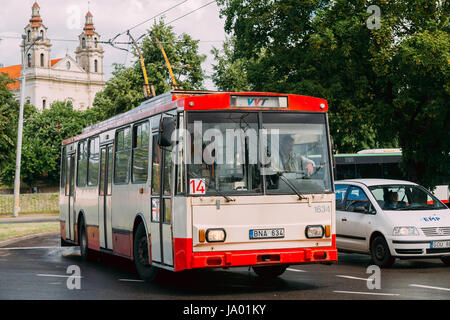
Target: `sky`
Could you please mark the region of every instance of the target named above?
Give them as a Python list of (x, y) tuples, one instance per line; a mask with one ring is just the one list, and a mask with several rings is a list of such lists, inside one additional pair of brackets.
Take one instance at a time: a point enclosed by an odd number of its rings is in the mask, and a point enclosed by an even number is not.
[[(93, 15), (94, 25), (101, 41), (105, 41), (172, 7), (177, 6), (164, 14), (165, 21), (169, 22), (182, 16), (211, 2), (210, 0), (78, 0), (37, 0), (40, 7), (40, 14), (44, 25), (48, 28), (47, 37), (52, 40), (51, 59), (63, 58), (67, 53), (75, 59), (75, 50), (79, 43), (78, 38), (84, 26), (86, 13), (90, 10)], [(208, 56), (203, 65), (206, 75), (211, 75), (212, 71), (211, 65), (214, 61), (210, 51), (214, 47), (220, 48), (225, 39), (224, 24), (224, 18), (219, 18), (219, 8), (214, 2), (172, 23), (176, 34), (188, 33), (193, 39), (200, 40), (199, 52)], [(4, 66), (21, 64), (20, 51), (21, 36), (31, 17), (31, 9), (35, 0), (23, 0), (11, 1), (1, 0), (0, 15), (0, 63)], [(131, 54), (104, 44), (104, 68), (106, 81), (110, 78), (114, 63), (124, 63), (129, 67), (135, 58)], [(150, 28), (154, 19), (132, 30), (132, 35), (137, 38)], [(204, 84), (206, 89), (215, 90), (212, 80), (206, 80)], [(122, 35), (116, 41), (128, 41), (128, 36)]]

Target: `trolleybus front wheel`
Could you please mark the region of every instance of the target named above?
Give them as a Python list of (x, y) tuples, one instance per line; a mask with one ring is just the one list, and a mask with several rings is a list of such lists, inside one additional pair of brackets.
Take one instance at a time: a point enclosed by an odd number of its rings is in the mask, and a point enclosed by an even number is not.
[(286, 265), (279, 265), (277, 266), (253, 266), (252, 268), (255, 273), (260, 277), (266, 279), (274, 278), (279, 276), (284, 273), (288, 266)]
[(133, 248), (134, 260), (137, 271), (141, 279), (150, 282), (155, 280), (158, 274), (159, 270), (157, 267), (152, 266), (149, 262), (149, 257), (148, 242), (144, 225), (142, 222), (138, 227), (134, 239)]

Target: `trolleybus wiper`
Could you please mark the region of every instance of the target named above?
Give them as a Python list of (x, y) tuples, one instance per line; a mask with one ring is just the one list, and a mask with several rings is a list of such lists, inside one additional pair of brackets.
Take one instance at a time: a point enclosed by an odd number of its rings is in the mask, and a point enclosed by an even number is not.
[(234, 202), (235, 200), (229, 197), (220, 191), (215, 188), (216, 187), (211, 186), (211, 182), (208, 187), (213, 190), (217, 192), (216, 193), (225, 198), (227, 202)]
[(283, 180), (289, 188), (297, 194), (299, 198), (299, 200), (302, 200), (307, 199), (302, 193), (298, 191), (296, 187), (285, 177), (284, 177), (282, 172), (278, 172), (277, 174), (281, 180)]
[[(216, 189), (217, 188), (211, 186), (211, 180), (209, 184), (208, 183), (208, 188), (213, 190), (217, 192), (216, 193), (225, 198), (227, 202), (231, 202), (235, 201), (235, 200), (229, 197), (220, 191)], [(188, 174), (196, 178), (199, 178), (199, 176), (193, 172), (191, 170)]]

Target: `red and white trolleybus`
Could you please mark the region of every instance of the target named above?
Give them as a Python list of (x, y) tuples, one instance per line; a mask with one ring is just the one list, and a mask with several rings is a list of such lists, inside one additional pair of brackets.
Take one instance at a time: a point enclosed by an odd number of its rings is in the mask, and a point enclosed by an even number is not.
[(272, 277), (282, 274), (288, 265), (337, 261), (335, 238), (335, 203), (327, 111), (327, 102), (322, 99), (298, 95), (252, 92), (248, 93), (196, 91), (171, 91), (146, 101), (136, 108), (84, 129), (80, 135), (65, 140), (62, 146), (60, 203), (61, 245), (79, 245), (84, 259), (93, 251), (101, 251), (132, 259), (141, 278), (151, 281), (161, 268), (177, 272), (188, 269), (251, 266), (259, 276)]

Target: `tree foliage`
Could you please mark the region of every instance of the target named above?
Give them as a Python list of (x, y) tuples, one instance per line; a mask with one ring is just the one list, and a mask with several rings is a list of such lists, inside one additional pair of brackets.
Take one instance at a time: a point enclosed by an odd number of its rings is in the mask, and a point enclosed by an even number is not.
[[(448, 140), (448, 100), (449, 36), (448, 31), (449, 1), (418, 0), (413, 2), (405, 0), (390, 1), (340, 0), (331, 1), (275, 0), (217, 0), (225, 19), (225, 29), (234, 40), (233, 51), (223, 56), (231, 66), (237, 61), (245, 65), (246, 79), (252, 89), (266, 91), (285, 92), (322, 97), (328, 100), (331, 132), (338, 152), (355, 152), (361, 149), (399, 146), (403, 149), (404, 159), (403, 167), (412, 179), (427, 186), (434, 186), (437, 182), (436, 177), (449, 176)], [(380, 28), (368, 28), (372, 13), (366, 9), (373, 4), (378, 5), (381, 10)], [(227, 81), (228, 74), (222, 69), (217, 69), (214, 76), (216, 84)]]
[[(71, 103), (58, 102), (54, 102), (51, 107), (40, 112), (35, 111), (25, 116), (23, 135), (23, 139), (21, 169), (21, 180), (31, 187), (33, 185), (44, 180), (46, 185), (53, 185), (58, 183), (60, 174), (60, 165), (61, 147), (62, 141), (68, 138), (79, 134), (89, 121), (82, 111), (73, 110)], [(14, 180), (15, 166), (15, 160), (7, 164), (1, 175), (2, 182), (8, 185), (12, 185)]]
[(0, 74), (0, 171), (11, 157), (11, 152), (15, 145), (14, 138), (16, 130), (12, 123), (15, 123), (16, 115), (18, 112), (18, 103), (14, 99), (13, 95), (7, 87), (7, 85), (13, 81), (3, 74)]
[[(188, 35), (184, 33), (178, 36), (173, 32), (173, 27), (165, 25), (163, 20), (156, 22), (143, 38), (141, 48), (149, 83), (153, 85), (157, 95), (161, 94), (171, 89), (172, 81), (170, 74), (161, 50), (156, 40), (159, 40), (170, 62), (177, 84), (186, 89), (202, 89), (205, 76), (200, 65), (207, 57), (198, 53), (198, 41), (194, 40)], [(133, 50), (136, 60), (131, 67), (127, 68), (120, 64), (115, 64), (113, 76), (106, 84), (105, 88), (96, 95), (93, 106), (88, 112), (89, 116), (94, 122), (106, 119), (114, 115), (127, 111), (136, 107), (144, 100), (143, 87), (145, 82), (140, 61), (137, 52)]]
[(246, 60), (241, 58), (233, 59), (234, 47), (235, 39), (227, 39), (224, 43), (222, 49), (213, 48), (211, 51), (217, 64), (212, 66), (213, 70), (212, 81), (219, 90), (226, 91), (251, 91), (251, 87), (247, 79)]

